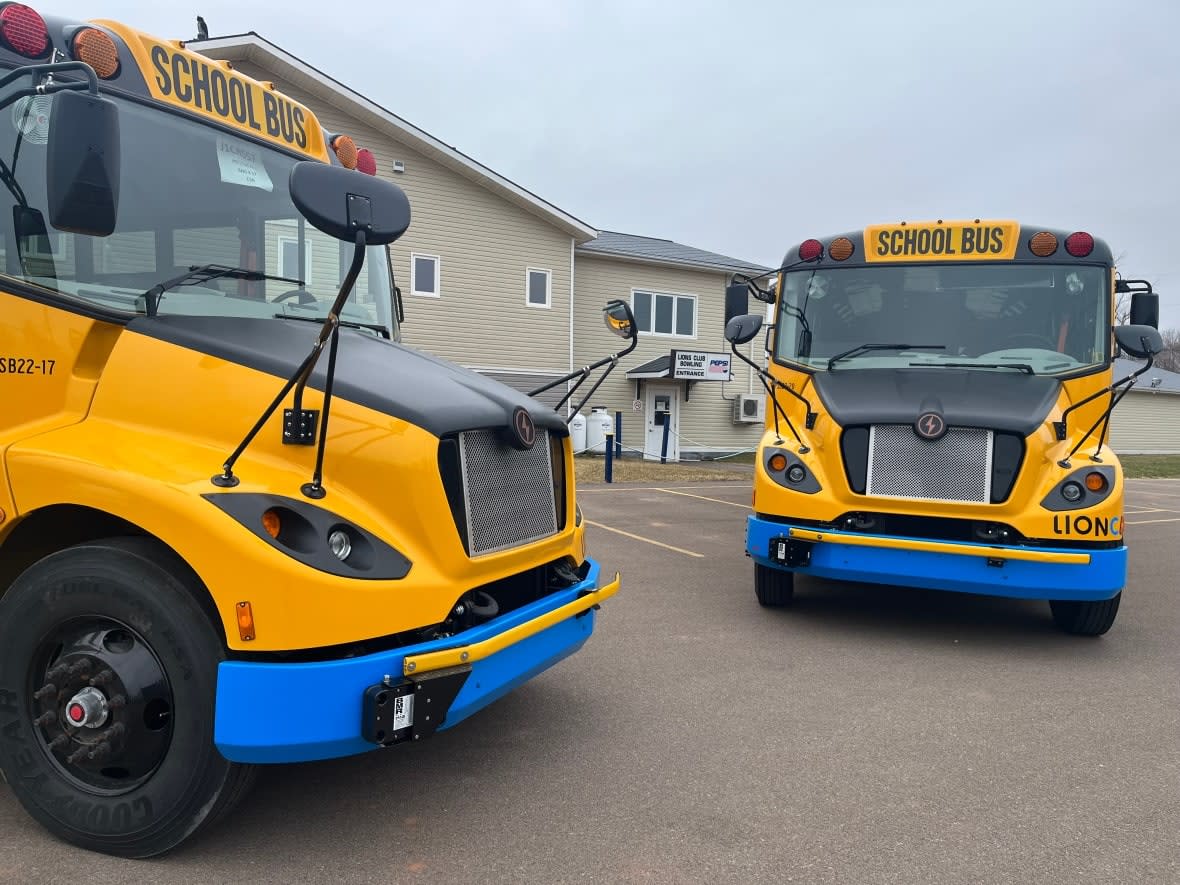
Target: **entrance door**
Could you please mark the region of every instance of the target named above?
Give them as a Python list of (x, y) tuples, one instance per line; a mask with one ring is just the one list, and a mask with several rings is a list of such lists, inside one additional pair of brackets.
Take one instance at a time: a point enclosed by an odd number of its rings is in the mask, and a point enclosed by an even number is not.
[(668, 437), (667, 460), (672, 461), (679, 461), (679, 398), (680, 386), (676, 384), (661, 384), (649, 382), (646, 386), (645, 405), (645, 418), (646, 428), (644, 454), (646, 460), (660, 460), (666, 424), (668, 429)]

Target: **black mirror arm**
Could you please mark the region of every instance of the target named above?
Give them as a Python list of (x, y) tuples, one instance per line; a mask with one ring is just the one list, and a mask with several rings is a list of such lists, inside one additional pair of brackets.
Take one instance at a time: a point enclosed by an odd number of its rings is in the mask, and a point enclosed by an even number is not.
[(302, 394), (326, 342), (331, 339), (329, 362), (324, 391), (323, 420), (320, 427), (315, 471), (312, 482), (305, 484), (301, 489), (306, 496), (313, 498), (323, 498), (325, 493), (322, 487), (322, 466), (332, 392), (339, 327), (339, 314), (363, 266), (366, 246), (366, 233), (363, 228), (357, 230), (353, 261), (313, 346), (311, 351), (225, 462), (222, 473), (214, 476), (211, 481), (219, 487), (235, 487), (240, 481), (233, 473), (233, 466), (291, 390), (296, 387), (293, 412), (298, 417), (302, 411)]
[[(618, 364), (619, 360), (630, 353), (638, 346), (638, 336), (634, 334), (627, 348), (546, 385), (541, 390), (549, 389), (576, 376), (581, 376), (577, 382), (555, 406), (555, 410), (559, 410), (573, 395), (594, 369), (604, 366), (607, 367), (580, 401), (573, 406), (567, 420), (567, 425), (589, 400)], [(541, 391), (534, 391), (532, 395)]]
[(1064, 468), (1071, 467), (1071, 459), (1101, 424), (1102, 430), (1098, 447), (1092, 459), (1098, 461), (1108, 428), (1111, 415), (1121, 400), (1136, 382), (1138, 378), (1152, 368), (1154, 361), (1154, 355), (1150, 353), (1144, 366), (1130, 375), (1114, 383), (1108, 388), (1098, 391), (1066, 409), (1062, 414), (1061, 420), (1054, 422), (1054, 429), (1058, 441), (1065, 441), (1067, 434), (1067, 418), (1070, 413), (1102, 396), (1109, 394), (1112, 399), (1102, 416), (1082, 436), (1067, 456), (1057, 463)]
[[(82, 62), (74, 61), (49, 64), (25, 66), (14, 70), (0, 79), (0, 91), (23, 77), (31, 76), (33, 83), (0, 99), (0, 111), (20, 99), (33, 95), (47, 95), (62, 91), (87, 91), (93, 96), (98, 96), (98, 79), (92, 67)], [(38, 77), (71, 71), (80, 73), (87, 77), (86, 81), (54, 81), (37, 83)]]
[(739, 351), (736, 344), (731, 343), (731, 349), (735, 356), (753, 369), (772, 403), (774, 411), (775, 430), (778, 443), (783, 443), (779, 425), (780, 414), (799, 445), (799, 454), (807, 454), (811, 448), (804, 443), (790, 419), (778, 401), (774, 392), (776, 388), (787, 390), (803, 401), (808, 406), (807, 422), (806, 426), (810, 429), (814, 426), (815, 415), (810, 410), (809, 402), (790, 388), (782, 384), (776, 379)]

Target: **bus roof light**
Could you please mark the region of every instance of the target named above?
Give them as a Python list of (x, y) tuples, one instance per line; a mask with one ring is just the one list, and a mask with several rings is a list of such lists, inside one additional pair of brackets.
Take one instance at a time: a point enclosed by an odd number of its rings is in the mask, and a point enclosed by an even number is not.
[(1092, 253), (1094, 246), (1094, 239), (1089, 233), (1083, 232), (1074, 232), (1067, 237), (1065, 241), (1065, 247), (1067, 252), (1074, 257), (1086, 257)]
[(839, 237), (831, 242), (828, 251), (829, 257), (837, 261), (844, 261), (851, 257), (855, 251), (855, 246), (851, 239), (844, 237)]
[(331, 139), (331, 145), (337, 157), (342, 165), (346, 168), (352, 170), (357, 168), (357, 164), (358, 154), (355, 142), (352, 138), (346, 135), (337, 135)]
[(374, 154), (368, 149), (361, 149), (357, 151), (356, 169), (361, 172), (370, 175), (376, 175), (377, 165)]
[(1058, 241), (1056, 236), (1052, 233), (1048, 231), (1041, 231), (1036, 234), (1030, 239), (1028, 248), (1035, 255), (1039, 257), (1047, 257), (1053, 255), (1056, 251), (1058, 247)]
[(113, 39), (106, 32), (89, 27), (79, 30), (74, 36), (72, 42), (73, 53), (76, 59), (90, 65), (100, 79), (109, 79), (115, 76), (119, 68), (119, 60), (117, 47)]
[(39, 57), (44, 55), (49, 47), (49, 32), (44, 20), (33, 8), (17, 3), (9, 3), (0, 10), (0, 31), (6, 43), (19, 54), (28, 57)]
[(822, 243), (816, 239), (808, 239), (801, 244), (798, 251), (800, 259), (804, 261), (810, 261), (822, 257), (824, 249)]

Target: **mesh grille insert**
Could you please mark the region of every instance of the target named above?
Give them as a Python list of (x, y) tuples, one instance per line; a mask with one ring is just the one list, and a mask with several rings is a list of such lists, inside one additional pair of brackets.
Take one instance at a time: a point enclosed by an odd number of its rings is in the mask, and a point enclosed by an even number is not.
[(558, 530), (554, 498), (553, 479), (548, 432), (539, 428), (532, 449), (520, 450), (506, 444), (494, 430), (466, 431), (459, 436), (470, 555), (485, 554), (514, 547), (556, 534)]
[(992, 431), (972, 428), (950, 428), (942, 438), (933, 441), (918, 437), (910, 425), (874, 425), (870, 431), (867, 493), (871, 495), (917, 499), (985, 503), (989, 502), (993, 440)]

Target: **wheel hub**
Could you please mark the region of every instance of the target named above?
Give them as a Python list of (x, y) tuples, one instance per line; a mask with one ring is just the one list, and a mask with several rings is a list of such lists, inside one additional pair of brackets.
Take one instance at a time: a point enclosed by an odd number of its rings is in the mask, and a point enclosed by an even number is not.
[(87, 687), (78, 692), (66, 705), (65, 710), (68, 723), (75, 727), (83, 727), (93, 729), (101, 728), (106, 722), (109, 714), (109, 705), (108, 700), (104, 694), (95, 687)]
[(96, 793), (120, 793), (134, 788), (152, 774), (165, 756), (171, 738), (172, 694), (166, 673), (148, 644), (134, 629), (110, 619), (95, 618), (67, 623), (41, 642), (32, 668), (30, 691), (34, 722), (50, 758), (68, 775)]

